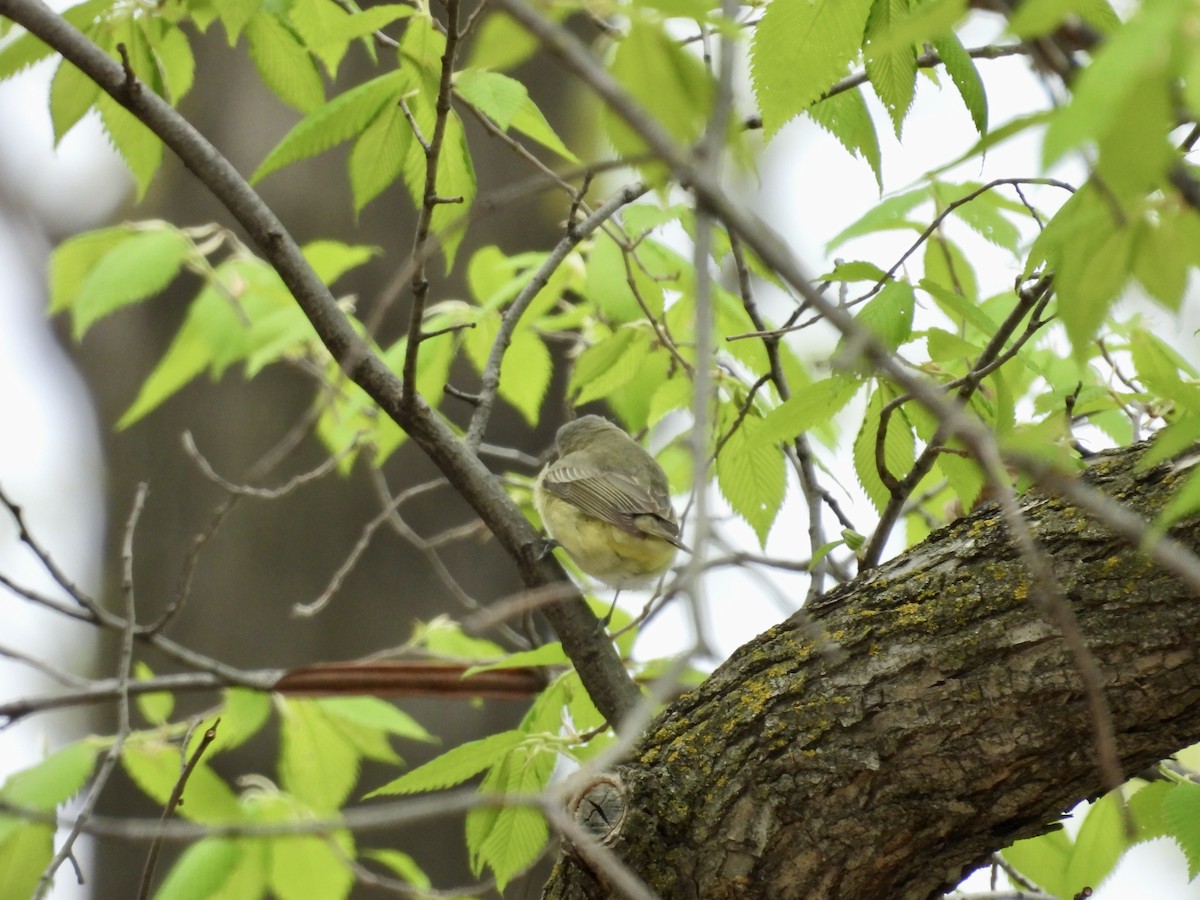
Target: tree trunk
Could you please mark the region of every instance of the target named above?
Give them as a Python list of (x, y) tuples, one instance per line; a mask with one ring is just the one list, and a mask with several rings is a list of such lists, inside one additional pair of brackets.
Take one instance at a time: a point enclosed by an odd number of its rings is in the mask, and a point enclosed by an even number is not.
[[(995, 506), (987, 506), (939, 531), (904, 555), (831, 592), (810, 608), (745, 645), (705, 682), (661, 713), (620, 770), (627, 812), (611, 848), (663, 898), (720, 898), (928, 898), (950, 888), (997, 849), (1043, 831), (1078, 800), (1096, 794), (1101, 784), (1092, 719), (1069, 648), (1028, 596), (1028, 580)], [(1195, 640), (1200, 611), (1195, 594), (1080, 511), (1056, 499), (1030, 493), (1021, 500), (1025, 516), (1104, 674), (1122, 765), (1130, 774), (1200, 738), (1200, 659)], [(1149, 518), (1160, 510), (1190, 463), (1138, 470), (1141, 446), (1098, 457), (1087, 475), (1091, 482)], [(544, 893), (552, 899), (612, 896), (602, 875), (573, 855), (563, 854)], [(1189, 547), (1200, 547), (1200, 524), (1193, 520), (1171, 532)]]

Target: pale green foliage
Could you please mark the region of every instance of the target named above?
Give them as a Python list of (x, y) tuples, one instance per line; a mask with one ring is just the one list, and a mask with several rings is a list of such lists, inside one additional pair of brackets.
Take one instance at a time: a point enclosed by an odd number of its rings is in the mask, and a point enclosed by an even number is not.
[[(818, 280), (880, 345), (939, 385), (1007, 448), (1077, 468), (1073, 427), (1118, 444), (1161, 428), (1149, 465), (1200, 441), (1200, 374), (1136, 317), (1115, 320), (1114, 304), (1139, 287), (1168, 314), (1179, 311), (1200, 256), (1200, 219), (1171, 181), (1194, 171), (1172, 142), (1177, 121), (1200, 114), (1200, 29), (1192, 0), (1145, 0), (1121, 23), (1106, 0), (1023, 0), (1009, 23), (1015, 36), (1032, 40), (1076, 16), (1109, 37), (1083, 64), (1062, 109), (1030, 109), (1008, 122), (990, 122), (985, 61), (974, 60), (955, 31), (971, 13), (963, 0), (771, 0), (731, 27), (708, 0), (636, 0), (608, 8), (562, 3), (547, 14), (558, 22), (584, 9), (613, 23), (595, 47), (617, 85), (685, 150), (705, 137), (717, 91), (702, 49), (727, 32), (749, 53), (753, 98), (735, 108), (724, 151), (754, 176), (741, 124), (757, 117), (768, 142), (788, 123), (824, 129), (885, 188), (880, 126), (902, 136), (918, 90), (956, 92), (980, 139), (955, 160), (930, 159), (927, 176), (881, 199), (827, 243), (842, 258)], [(694, 490), (690, 411), (695, 401), (696, 269), (686, 245), (698, 228), (693, 203), (615, 109), (597, 110), (590, 134), (558, 132), (516, 73), (539, 45), (506, 14), (488, 7), (445, 72), (447, 39), (427, 7), (235, 0), (137, 5), (90, 0), (65, 15), (113, 58), (121, 42), (146, 87), (178, 104), (197, 78), (188, 35), (219, 23), (231, 47), (242, 41), (265, 87), (299, 115), (258, 166), (253, 181), (348, 143), (348, 178), (355, 212), (381, 197), (420, 210), (462, 293), (432, 293), (423, 313), (414, 389), (437, 408), (451, 379), (492, 376), (498, 339), (506, 334), (496, 394), (530, 428), (558, 421), (557, 383), (572, 406), (600, 405), (632, 434), (654, 429), (654, 447), (676, 495)], [(834, 525), (816, 546), (775, 526), (786, 503), (796, 503), (800, 448), (836, 496), (854, 481), (877, 512), (893, 510), (913, 543), (984, 496), (985, 473), (959, 442), (942, 440), (939, 420), (860, 358), (861, 339), (809, 343), (810, 313), (748, 247), (717, 222), (709, 261), (716, 349), (709, 432), (693, 436), (708, 462), (710, 483), (759, 541), (817, 565), (851, 566), (873, 541), (871, 522)], [(298, 361), (325, 379), (314, 399), (316, 435), (347, 473), (360, 455), (379, 465), (407, 438), (332, 360), (277, 273), (225, 231), (146, 222), (105, 228), (63, 241), (50, 262), (50, 312), (68, 314), (76, 339), (171, 288), (188, 303), (181, 325), (117, 425), (131, 428), (200, 375), (255, 377), (265, 366)], [(431, 736), (402, 710), (374, 698), (285, 699), (237, 688), (223, 693), (215, 739), (190, 777), (180, 815), (201, 823), (277, 823), (332, 818), (367, 789), (358, 783), (363, 760), (403, 767), (393, 739), (428, 741)], [(550, 836), (538, 800), (561, 757), (584, 761), (613, 739), (557, 642), (514, 654), (442, 617), (418, 625), (406, 649), (461, 663), (471, 673), (540, 665), (555, 673), (518, 727), (459, 745), (365, 794), (369, 799), (475, 785), (488, 800), (465, 817), (468, 861), (502, 888), (542, 854)], [(476, 157), (501, 145), (496, 131), (579, 185), (574, 165), (595, 163), (595, 144), (629, 158), (658, 193), (627, 205), (545, 270), (551, 249), (461, 248), (477, 206)], [(396, 848), (359, 850), (347, 831), (326, 837), (208, 838), (191, 845), (161, 883), (159, 898), (339, 898), (350, 892), (356, 851), (420, 891), (431, 886), (416, 860)], [(1060, 831), (1010, 847), (1008, 861), (1058, 897), (1101, 881), (1131, 842), (1170, 833), (1200, 870), (1200, 788), (1177, 783), (1147, 785), (1130, 797), (1139, 833), (1123, 837), (1113, 797), (1096, 804), (1075, 841)], [(94, 109), (143, 193), (162, 161), (162, 143), (68, 63), (57, 64), (47, 102), (56, 141)], [(164, 805), (204, 731), (178, 720), (170, 695), (154, 693), (136, 700), (151, 729), (129, 734), (120, 763), (143, 794)], [(1083, 152), (1096, 175), (1068, 192), (1023, 180), (1019, 188), (961, 178), (999, 145), (1040, 130), (1046, 165)], [(104, 742), (84, 740), (11, 777), (0, 791), (5, 802), (51, 811), (85, 785)], [(27, 895), (54, 851), (47, 826), (0, 817), (0, 900)], [(363, 265), (381, 282), (406, 263), (407, 236), (385, 251), (321, 239), (303, 251), (327, 285)], [(280, 751), (274, 776), (235, 790), (209, 762), (265, 729), (275, 710)], [(407, 333), (370, 332), (346, 299), (343, 311), (388, 368), (403, 373), (411, 342)], [(1023, 271), (1022, 289), (1052, 278), (1032, 329), (1009, 277), (996, 281), (980, 246)], [(36, 37), (15, 33), (0, 50), (0, 79), (14, 75), (50, 54)], [(1200, 511), (1200, 470), (1191, 473), (1162, 515), (1160, 528)], [(577, 223), (603, 201), (595, 184), (579, 198), (559, 197), (551, 215)], [(326, 85), (356, 53), (371, 71), (328, 98)], [(504, 482), (532, 518), (528, 471)], [(933, 441), (943, 444), (916, 483), (902, 486)], [(880, 235), (909, 245), (903, 257), (878, 250)], [(615, 644), (628, 659), (639, 635), (632, 626)], [(664, 662), (629, 663), (652, 679)], [(463, 121), (491, 125), (486, 144)], [(516, 299), (529, 302), (516, 322), (507, 321)], [(986, 353), (1003, 363), (977, 371)], [(931, 47), (937, 67), (918, 65)], [(633, 624), (619, 609), (612, 627)], [(1058, 328), (1074, 352), (1064, 359)]]

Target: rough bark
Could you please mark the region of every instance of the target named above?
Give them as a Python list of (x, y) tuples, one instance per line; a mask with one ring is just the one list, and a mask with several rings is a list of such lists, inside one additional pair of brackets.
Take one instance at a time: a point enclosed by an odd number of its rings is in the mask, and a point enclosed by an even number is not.
[[(1092, 724), (1070, 651), (1030, 598), (1021, 562), (1009, 543), (998, 510), (986, 507), (954, 523), (895, 560), (826, 595), (818, 604), (745, 645), (704, 683), (663, 712), (619, 772), (626, 789), (627, 812), (613, 850), (665, 898), (927, 898), (949, 889), (994, 850), (1046, 830), (1059, 814), (1100, 788)], [(1103, 671), (1125, 772), (1133, 773), (1200, 739), (1200, 658), (1195, 639), (1200, 612), (1196, 597), (1111, 533), (1059, 499), (1029, 494), (1022, 505), (1037, 544), (1051, 557), (1059, 585)], [(1140, 447), (1102, 456), (1090, 467), (1089, 480), (1151, 518), (1187, 471), (1186, 462), (1139, 472)], [(563, 855), (545, 891), (546, 898), (610, 897), (602, 877), (573, 856)], [(1200, 523), (1193, 521), (1171, 532), (1193, 549), (1200, 545)]]

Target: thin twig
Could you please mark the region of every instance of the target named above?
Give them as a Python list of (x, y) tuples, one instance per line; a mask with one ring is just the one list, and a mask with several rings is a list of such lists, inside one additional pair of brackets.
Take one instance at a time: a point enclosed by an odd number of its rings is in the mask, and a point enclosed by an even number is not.
[(144, 507), (148, 489), (144, 482), (137, 487), (132, 508), (125, 529), (122, 545), (122, 593), (124, 600), (125, 627), (122, 632), (117, 671), (118, 722), (114, 739), (106, 752), (86, 797), (64, 841), (40, 878), (33, 900), (42, 900), (51, 889), (54, 875), (64, 862), (73, 855), (73, 847), (93, 812), (101, 794), (118, 762), (127, 736), (132, 731), (130, 711), (130, 686), (136, 624), (133, 570), (133, 542), (135, 530)]

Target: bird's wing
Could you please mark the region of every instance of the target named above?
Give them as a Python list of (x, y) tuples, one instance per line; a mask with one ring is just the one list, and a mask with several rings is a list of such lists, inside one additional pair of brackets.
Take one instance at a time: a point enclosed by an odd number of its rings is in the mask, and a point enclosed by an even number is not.
[(577, 507), (592, 517), (612, 524), (631, 534), (639, 535), (652, 534), (680, 546), (678, 523), (668, 495), (663, 491), (655, 490), (626, 475), (575, 463), (569, 455), (550, 466), (543, 480), (543, 487), (554, 495)]

